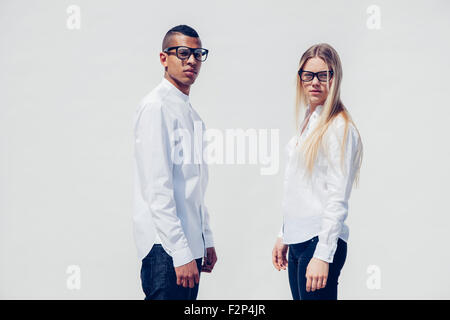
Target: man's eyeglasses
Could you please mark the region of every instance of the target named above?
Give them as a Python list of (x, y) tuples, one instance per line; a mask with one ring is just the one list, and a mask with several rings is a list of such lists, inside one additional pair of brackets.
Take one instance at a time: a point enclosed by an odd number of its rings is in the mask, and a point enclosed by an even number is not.
[(332, 70), (328, 71), (323, 71), (315, 73), (314, 72), (306, 71), (305, 71), (301, 69), (298, 72), (299, 75), (301, 80), (306, 82), (310, 82), (311, 81), (317, 76), (318, 80), (321, 82), (327, 82), (327, 79), (331, 79), (333, 75), (333, 71)]
[(171, 50), (176, 50), (176, 56), (181, 60), (185, 60), (190, 58), (191, 54), (194, 54), (194, 58), (198, 61), (203, 62), (207, 59), (208, 51), (207, 49), (201, 48), (192, 48), (184, 46), (177, 46), (173, 47), (170, 47), (163, 50), (163, 52), (167, 53)]

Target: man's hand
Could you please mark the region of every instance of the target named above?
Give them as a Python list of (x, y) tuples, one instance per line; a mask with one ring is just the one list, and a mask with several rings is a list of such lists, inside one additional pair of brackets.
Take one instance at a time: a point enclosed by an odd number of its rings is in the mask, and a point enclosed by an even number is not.
[(202, 272), (205, 272), (210, 273), (214, 267), (215, 264), (217, 260), (216, 252), (214, 247), (211, 247), (206, 249), (207, 251), (207, 255), (204, 259), (202, 267)]
[(306, 291), (309, 293), (311, 289), (313, 292), (317, 289), (325, 288), (326, 284), (329, 270), (329, 263), (319, 259), (313, 257), (308, 264), (305, 276), (307, 278), (306, 287)]
[(288, 250), (288, 245), (283, 244), (282, 242), (282, 238), (278, 237), (272, 252), (272, 261), (275, 268), (279, 271), (282, 269), (285, 270), (288, 264), (288, 262), (286, 258), (286, 254)]
[(192, 260), (192, 261), (184, 265), (177, 267), (175, 267), (175, 270), (177, 278), (177, 285), (181, 285), (186, 288), (187, 287), (193, 288), (195, 285), (199, 283), (199, 272), (197, 266), (196, 260)]

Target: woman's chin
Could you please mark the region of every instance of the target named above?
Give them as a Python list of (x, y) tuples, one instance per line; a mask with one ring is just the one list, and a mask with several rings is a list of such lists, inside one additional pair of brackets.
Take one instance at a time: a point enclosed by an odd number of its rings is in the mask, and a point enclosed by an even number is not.
[(321, 104), (324, 100), (315, 96), (311, 96), (309, 100), (311, 102), (309, 103), (316, 104)]

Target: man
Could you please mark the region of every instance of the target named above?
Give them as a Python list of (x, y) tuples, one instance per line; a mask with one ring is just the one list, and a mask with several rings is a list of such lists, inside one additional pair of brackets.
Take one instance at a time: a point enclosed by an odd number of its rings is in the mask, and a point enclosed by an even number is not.
[(164, 37), (160, 61), (165, 70), (163, 81), (144, 98), (136, 112), (135, 123), (135, 145), (136, 177), (134, 223), (135, 238), (139, 256), (142, 260), (141, 275), (142, 287), (147, 299), (182, 300), (196, 300), (201, 271), (211, 272), (217, 260), (210, 227), (208, 210), (204, 204), (204, 195), (208, 179), (207, 166), (202, 157), (204, 124), (189, 102), (190, 87), (195, 82), (202, 64), (207, 58), (208, 50), (203, 48), (197, 32), (189, 26), (181, 25), (170, 29)]

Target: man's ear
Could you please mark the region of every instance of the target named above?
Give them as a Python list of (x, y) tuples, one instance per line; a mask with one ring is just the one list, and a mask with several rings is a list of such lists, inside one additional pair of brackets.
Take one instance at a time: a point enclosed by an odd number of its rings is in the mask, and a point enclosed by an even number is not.
[(168, 65), (167, 61), (168, 57), (166, 53), (162, 52), (160, 52), (160, 61), (162, 65), (166, 68), (167, 68), (167, 63)]

